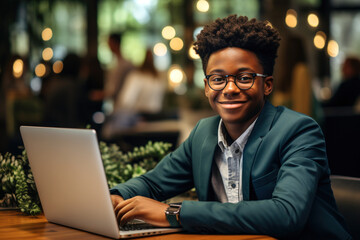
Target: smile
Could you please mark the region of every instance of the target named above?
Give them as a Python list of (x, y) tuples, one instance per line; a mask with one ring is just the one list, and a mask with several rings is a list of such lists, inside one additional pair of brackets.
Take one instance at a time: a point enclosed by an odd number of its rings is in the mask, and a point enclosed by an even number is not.
[(221, 104), (222, 107), (226, 109), (233, 109), (242, 107), (246, 102), (244, 101), (220, 101), (217, 103)]

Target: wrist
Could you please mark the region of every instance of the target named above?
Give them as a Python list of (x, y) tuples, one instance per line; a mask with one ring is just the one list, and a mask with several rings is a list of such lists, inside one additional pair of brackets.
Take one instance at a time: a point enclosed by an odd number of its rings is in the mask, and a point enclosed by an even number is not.
[(165, 210), (165, 214), (168, 221), (171, 227), (181, 227), (180, 217), (181, 203), (171, 203), (167, 209)]

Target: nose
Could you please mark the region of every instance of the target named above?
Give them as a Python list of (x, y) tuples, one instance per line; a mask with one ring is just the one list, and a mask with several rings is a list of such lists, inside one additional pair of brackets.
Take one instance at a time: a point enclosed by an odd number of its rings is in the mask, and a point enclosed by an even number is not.
[(232, 95), (237, 94), (241, 91), (240, 90), (235, 83), (235, 76), (228, 76), (227, 80), (227, 84), (223, 90), (223, 93), (227, 95)]

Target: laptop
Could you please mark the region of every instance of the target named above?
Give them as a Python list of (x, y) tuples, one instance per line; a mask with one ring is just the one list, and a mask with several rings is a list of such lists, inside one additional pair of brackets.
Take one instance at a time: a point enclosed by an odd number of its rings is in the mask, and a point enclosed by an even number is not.
[(30, 166), (33, 173), (35, 182), (42, 206), (45, 217), (50, 222), (74, 228), (113, 238), (128, 238), (178, 232), (182, 230), (181, 228), (163, 228), (153, 227), (148, 229), (134, 230), (120, 230), (114, 211), (112, 204), (104, 170), (95, 130), (88, 129), (53, 128), (45, 127), (20, 126), (20, 131), (28, 157)]

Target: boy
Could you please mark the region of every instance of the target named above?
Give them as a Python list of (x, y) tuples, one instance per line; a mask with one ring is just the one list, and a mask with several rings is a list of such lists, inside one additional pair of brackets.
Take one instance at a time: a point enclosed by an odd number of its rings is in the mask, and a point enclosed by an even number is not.
[[(197, 37), (195, 48), (203, 61), (205, 92), (211, 106), (220, 115), (199, 121), (186, 141), (176, 150), (164, 158), (155, 169), (140, 177), (119, 185), (111, 190), (113, 203), (120, 224), (137, 217), (157, 226), (181, 226), (189, 232), (235, 234), (263, 234), (278, 238), (351, 239), (337, 210), (330, 184), (329, 172), (323, 135), (318, 125), (310, 118), (282, 107), (275, 108), (265, 99), (273, 90), (273, 68), (280, 39), (278, 32), (266, 23), (233, 15), (206, 26)], [(169, 206), (162, 201), (194, 187), (200, 201), (185, 201), (181, 204)]]

